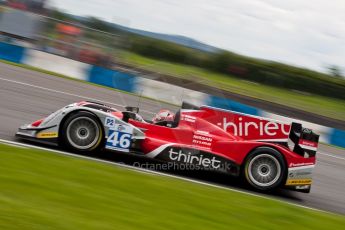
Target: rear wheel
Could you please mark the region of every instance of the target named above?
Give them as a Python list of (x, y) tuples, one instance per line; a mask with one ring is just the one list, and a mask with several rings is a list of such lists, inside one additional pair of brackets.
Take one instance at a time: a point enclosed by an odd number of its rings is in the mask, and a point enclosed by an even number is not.
[(286, 173), (286, 166), (283, 158), (281, 154), (276, 150), (271, 148), (266, 147), (262, 147), (257, 149), (250, 153), (245, 163), (244, 170), (243, 168), (246, 181), (254, 188), (258, 190), (265, 191), (272, 190), (278, 187), (283, 183)]
[(96, 117), (92, 114), (88, 112), (78, 112), (73, 114), (64, 122), (61, 133), (64, 145), (69, 148), (81, 152), (88, 152), (93, 151), (100, 147), (103, 137), (103, 131)]

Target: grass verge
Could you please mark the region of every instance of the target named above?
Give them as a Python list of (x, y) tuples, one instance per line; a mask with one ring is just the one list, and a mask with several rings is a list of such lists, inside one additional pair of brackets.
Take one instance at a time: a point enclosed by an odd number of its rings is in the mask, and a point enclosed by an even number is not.
[(252, 196), (231, 191), (219, 189), (155, 175), (144, 174), (92, 161), (54, 154), (38, 150), (19, 148), (0, 144), (0, 229), (85, 229), (233, 229), (342, 229), (345, 224), (345, 217), (337, 215), (305, 209), (280, 202)]
[(186, 78), (196, 80), (215, 87), (235, 93), (252, 97), (280, 104), (329, 117), (345, 121), (345, 101), (332, 98), (309, 94), (278, 88), (241, 80), (237, 78), (228, 75), (220, 74), (203, 69), (186, 65), (171, 63), (148, 58), (133, 53), (123, 52), (120, 55), (122, 61), (127, 62), (145, 69), (182, 78)]

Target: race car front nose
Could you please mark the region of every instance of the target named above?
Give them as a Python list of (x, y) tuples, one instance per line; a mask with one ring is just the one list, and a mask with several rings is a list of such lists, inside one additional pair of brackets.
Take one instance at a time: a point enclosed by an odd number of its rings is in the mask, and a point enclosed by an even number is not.
[(16, 136), (22, 136), (31, 137), (35, 137), (37, 132), (38, 131), (34, 129), (33, 130), (31, 125), (26, 125), (28, 124), (24, 125), (19, 128), (17, 134), (16, 132)]

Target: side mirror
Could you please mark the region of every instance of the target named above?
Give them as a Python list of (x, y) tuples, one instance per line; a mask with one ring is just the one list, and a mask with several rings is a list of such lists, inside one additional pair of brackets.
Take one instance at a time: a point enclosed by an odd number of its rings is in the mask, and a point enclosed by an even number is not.
[(123, 119), (121, 119), (125, 122), (127, 122), (130, 120), (128, 119), (133, 119), (133, 121), (136, 117), (136, 113), (131, 112), (127, 111), (126, 112), (122, 112), (123, 115)]
[(125, 106), (126, 111), (135, 113), (139, 113), (139, 107), (126, 106), (126, 108)]

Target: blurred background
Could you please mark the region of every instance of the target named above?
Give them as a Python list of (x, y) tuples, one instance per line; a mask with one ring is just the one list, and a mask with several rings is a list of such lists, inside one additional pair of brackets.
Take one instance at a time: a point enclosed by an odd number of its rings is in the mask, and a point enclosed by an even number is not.
[[(334, 51), (334, 59), (329, 53), (338, 43), (331, 45), (327, 37), (321, 38), (315, 36), (315, 40), (305, 41), (297, 43), (298, 38), (294, 37), (289, 40), (282, 34), (274, 39), (283, 43), (291, 43), (288, 47), (297, 47), (277, 52), (277, 43), (269, 47), (270, 39), (260, 47), (255, 47), (260, 53), (245, 49), (237, 36), (240, 25), (228, 29), (224, 23), (223, 29), (236, 35), (228, 38), (231, 47), (242, 47), (244, 55), (224, 49), (185, 36), (155, 32), (123, 26), (130, 24), (130, 18), (121, 18), (123, 13), (120, 7), (113, 9), (113, 19), (107, 18), (108, 7), (112, 6), (109, 1), (87, 2), (82, 6), (75, 2), (36, 0), (1, 0), (0, 29), (1, 33), (0, 40), (6, 43), (19, 45), (86, 63), (143, 76), (150, 76), (161, 81), (186, 87), (186, 81), (190, 87), (210, 94), (210, 87), (216, 88), (223, 97), (229, 97), (228, 92), (247, 97), (248, 100), (239, 100), (250, 105), (267, 109), (267, 106), (262, 106), (249, 98), (262, 100), (319, 115), (316, 119), (330, 118), (334, 127), (345, 129), (345, 83), (343, 65), (339, 65), (339, 52), (344, 48), (339, 46), (338, 52)], [(160, 6), (167, 6), (161, 11), (183, 9), (181, 4), (168, 1)], [(249, 16), (260, 20), (261, 12), (252, 12), (248, 4), (244, 4)], [(334, 37), (341, 45), (341, 31), (336, 35), (331, 27), (325, 35)], [(204, 30), (210, 30), (214, 38), (218, 35), (206, 23), (199, 26)], [(310, 29), (307, 23), (300, 39), (305, 40)], [(254, 33), (250, 36), (243, 37), (242, 40), (263, 39)], [(82, 14), (74, 14), (70, 12), (91, 12), (94, 6), (95, 12), (90, 16)], [(293, 18), (283, 21), (293, 27), (297, 21)], [(229, 8), (230, 16), (240, 4), (234, 1), (233, 8)], [(209, 6), (204, 2), (194, 6), (199, 10)], [(104, 17), (98, 19), (99, 9), (104, 9)], [(209, 22), (220, 20), (214, 15), (210, 15)], [(296, 49), (301, 44), (310, 44), (310, 47)], [(276, 60), (265, 59), (270, 57), (274, 58), (277, 53), (282, 55)], [(219, 11), (221, 2), (211, 6)], [(319, 50), (327, 50), (327, 55), (322, 56)], [(305, 12), (308, 21), (314, 17)], [(275, 17), (267, 18), (272, 22), (275, 22)], [(294, 116), (295, 112), (282, 115)], [(139, 10), (142, 4), (138, 4), (135, 10)], [(278, 114), (280, 110), (270, 109)], [(301, 118), (308, 120), (308, 114)], [(152, 14), (153, 5), (148, 13)], [(201, 38), (205, 37), (204, 33), (200, 33)], [(286, 7), (287, 10), (299, 10)], [(243, 26), (243, 31), (250, 30)], [(276, 19), (279, 25), (283, 23)], [(220, 46), (226, 46), (219, 41)], [(234, 23), (239, 19), (233, 18)], [(320, 24), (321, 31), (324, 26)], [(289, 52), (293, 54), (284, 56)], [(168, 30), (161, 27), (162, 31)], [(313, 12), (315, 7), (309, 10)], [(225, 36), (219, 33), (219, 37)]]

